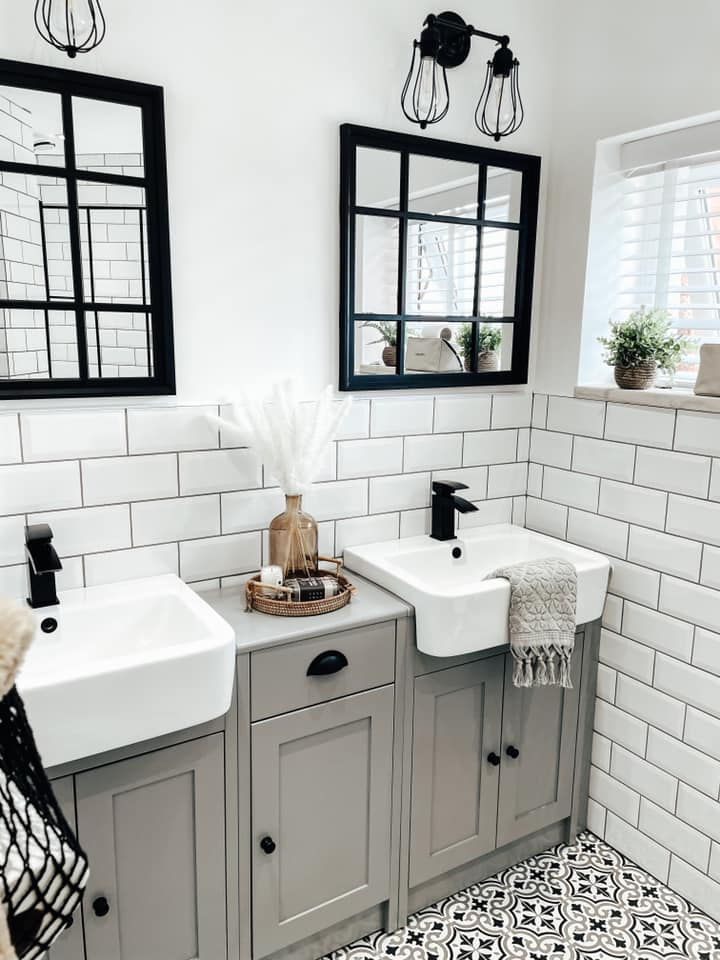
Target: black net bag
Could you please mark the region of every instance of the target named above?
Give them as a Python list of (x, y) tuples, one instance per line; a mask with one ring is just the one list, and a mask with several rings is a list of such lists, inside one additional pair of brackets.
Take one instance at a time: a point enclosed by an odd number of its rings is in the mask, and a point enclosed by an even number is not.
[(0, 896), (5, 908), (10, 938), (18, 958), (40, 958), (60, 934), (70, 925), (72, 914), (80, 903), (88, 877), (88, 862), (58, 804), (42, 764), (20, 695), (14, 685), (0, 702)]

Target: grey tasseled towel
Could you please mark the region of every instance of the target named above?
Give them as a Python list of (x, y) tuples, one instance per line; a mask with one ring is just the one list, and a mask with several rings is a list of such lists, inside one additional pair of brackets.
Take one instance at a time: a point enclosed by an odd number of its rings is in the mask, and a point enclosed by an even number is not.
[(574, 565), (562, 559), (548, 558), (513, 564), (497, 569), (485, 579), (502, 578), (509, 580), (511, 590), (509, 616), (509, 626), (511, 651), (514, 661), (513, 684), (518, 687), (553, 685), (571, 688), (570, 661), (574, 646), (577, 590), (577, 575)]

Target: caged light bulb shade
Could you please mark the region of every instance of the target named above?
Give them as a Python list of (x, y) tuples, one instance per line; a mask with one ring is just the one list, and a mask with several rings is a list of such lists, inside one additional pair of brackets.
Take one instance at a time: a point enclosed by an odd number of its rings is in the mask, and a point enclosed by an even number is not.
[(104, 16), (99, 0), (36, 0), (35, 21), (38, 31), (43, 39), (57, 49), (66, 52), (69, 57), (73, 58), (79, 53), (89, 52), (100, 44), (105, 36), (106, 24)]
[(524, 111), (518, 83), (519, 63), (507, 46), (503, 45), (496, 53), (492, 61), (488, 61), (485, 83), (475, 112), (475, 122), (479, 130), (497, 141), (515, 132), (523, 122)]
[(401, 105), (406, 118), (425, 129), (427, 125), (438, 122), (447, 114), (449, 107), (449, 92), (445, 67), (438, 62), (440, 43), (439, 35), (433, 27), (429, 26), (422, 31), (420, 41), (413, 41), (413, 51), (411, 63), (401, 96)]

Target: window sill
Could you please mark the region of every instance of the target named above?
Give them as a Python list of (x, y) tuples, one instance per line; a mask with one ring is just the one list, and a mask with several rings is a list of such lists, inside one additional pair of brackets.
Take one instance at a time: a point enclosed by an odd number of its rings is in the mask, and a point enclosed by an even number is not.
[(618, 403), (679, 409), (705, 412), (720, 413), (720, 397), (698, 396), (689, 389), (667, 389), (653, 388), (645, 390), (631, 390), (621, 389), (615, 386), (603, 386), (584, 385), (575, 387), (574, 396), (579, 398), (608, 401)]

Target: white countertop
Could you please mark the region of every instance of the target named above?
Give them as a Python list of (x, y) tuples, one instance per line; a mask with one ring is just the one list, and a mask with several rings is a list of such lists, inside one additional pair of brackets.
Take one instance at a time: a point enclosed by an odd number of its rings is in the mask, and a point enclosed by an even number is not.
[(413, 609), (398, 598), (357, 575), (346, 571), (348, 577), (357, 590), (351, 602), (339, 611), (318, 616), (306, 617), (283, 617), (264, 614), (257, 611), (245, 612), (245, 585), (203, 592), (202, 598), (235, 629), (237, 652), (241, 653), (312, 637), (326, 635), (374, 623), (411, 616)]

